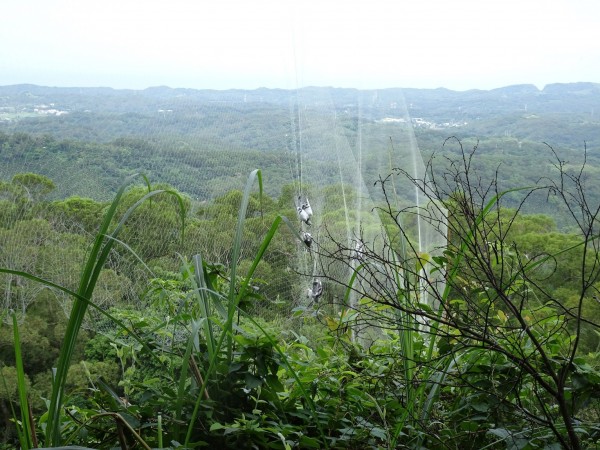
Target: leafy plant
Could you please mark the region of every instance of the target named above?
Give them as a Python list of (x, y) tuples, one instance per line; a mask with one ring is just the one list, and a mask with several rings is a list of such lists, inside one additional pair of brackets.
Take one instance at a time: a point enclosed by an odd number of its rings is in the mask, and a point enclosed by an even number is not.
[[(578, 172), (569, 172), (557, 156), (558, 180), (529, 188), (500, 190), (496, 180), (486, 183), (472, 172), (475, 149), (470, 153), (462, 151), (457, 160), (446, 161), (446, 171), (438, 178), (430, 165), (429, 179), (415, 179), (404, 169), (394, 169), (396, 173), (408, 178), (427, 202), (423, 205), (398, 210), (392, 176), (380, 180), (385, 200), (378, 210), (384, 215), (387, 233), (380, 245), (362, 245), (359, 266), (354, 265), (356, 250), (339, 241), (331, 253), (323, 246), (319, 247), (321, 259), (333, 259), (354, 269), (349, 284), (330, 275), (330, 280), (347, 285), (344, 308), (354, 309), (354, 327), (397, 330), (401, 345), (399, 357), (406, 401), (393, 435), (395, 444), (414, 442), (417, 446), (440, 445), (451, 436), (476, 448), (489, 444), (493, 431), (502, 428), (532, 446), (557, 444), (567, 448), (581, 449), (581, 437), (591, 428), (591, 422), (575, 424), (582, 397), (578, 396), (574, 374), (583, 325), (598, 328), (597, 324), (582, 315), (584, 301), (600, 277), (597, 247), (597, 209), (590, 208), (583, 185), (583, 168)], [(519, 196), (522, 204), (542, 190), (562, 201), (580, 231), (577, 238), (551, 253), (531, 259), (523, 254), (515, 241), (509, 241), (510, 229), (518, 223), (521, 208), (506, 211), (501, 206), (507, 196)], [(540, 281), (540, 271), (546, 264), (563, 260), (565, 254), (579, 259), (579, 296), (575, 307), (569, 307)], [(434, 225), (438, 233), (449, 236), (447, 249), (433, 249), (432, 253), (424, 253), (415, 240), (416, 234), (404, 217), (418, 214), (421, 220)], [(348, 300), (351, 293), (363, 299), (354, 306)], [(436, 426), (427, 426), (435, 416), (438, 421)], [(363, 235), (356, 238), (364, 243)]]
[(161, 190), (151, 191), (129, 208), (111, 232), (109, 230), (121, 198), (132, 177), (129, 178), (121, 187), (117, 193), (104, 218), (87, 261), (83, 269), (78, 290), (74, 292), (28, 273), (7, 269), (0, 268), (0, 272), (10, 273), (30, 279), (50, 287), (60, 289), (73, 297), (73, 306), (67, 324), (63, 342), (54, 378), (48, 413), (45, 424), (46, 429), (45, 438), (47, 445), (59, 445), (61, 441), (61, 415), (64, 404), (63, 400), (66, 381), (71, 360), (86, 311), (91, 301), (95, 286), (113, 245), (117, 241), (119, 233), (127, 219), (139, 205), (148, 199), (163, 192), (178, 196), (174, 191), (165, 191)]

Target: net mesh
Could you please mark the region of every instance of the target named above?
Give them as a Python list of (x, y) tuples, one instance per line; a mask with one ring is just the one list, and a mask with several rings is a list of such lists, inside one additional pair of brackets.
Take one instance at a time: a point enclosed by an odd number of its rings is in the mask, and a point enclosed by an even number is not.
[[(133, 172), (144, 173), (153, 189), (173, 187), (183, 193), (185, 214), (190, 218), (183, 243), (180, 239), (180, 204), (174, 196), (161, 194), (145, 202), (129, 217), (100, 277), (93, 301), (103, 309), (119, 306), (143, 311), (157, 279), (178, 272), (183, 259), (199, 254), (211, 264), (222, 265), (225, 280), (233, 263), (231, 250), (244, 187), (251, 170), (261, 168), (265, 191), (261, 202), (256, 189), (249, 203), (238, 266), (239, 275), (245, 276), (276, 214), (288, 217), (291, 227), (281, 226), (258, 267), (251, 284), (260, 299), (246, 305), (250, 312), (292, 328), (299, 306), (307, 314), (326, 306), (338, 312), (348, 306), (356, 307), (370, 282), (357, 280), (351, 296), (346, 289), (365, 251), (381, 253), (390, 245), (389, 220), (382, 212), (388, 201), (406, 228), (413, 253), (433, 254), (446, 242), (442, 213), (428, 209), (427, 191), (419, 188), (414, 180), (426, 180), (425, 170), (401, 89), (380, 100), (377, 92), (318, 88), (215, 92), (155, 88), (137, 93), (139, 98), (116, 91), (76, 90), (67, 115), (18, 117), (3, 124), (0, 197), (1, 207), (0, 266), (34, 274), (74, 291), (101, 219), (120, 182)], [(34, 281), (12, 274), (1, 274), (0, 280), (3, 309), (24, 312), (40, 297), (57, 299), (67, 313), (72, 300), (59, 290), (44, 288)], [(127, 191), (117, 212), (118, 218), (150, 189), (139, 176)], [(49, 102), (48, 94), (24, 86), (6, 101), (32, 106), (31, 95)], [(86, 325), (99, 331), (109, 323), (92, 311)], [(384, 271), (377, 276), (394, 278)]]

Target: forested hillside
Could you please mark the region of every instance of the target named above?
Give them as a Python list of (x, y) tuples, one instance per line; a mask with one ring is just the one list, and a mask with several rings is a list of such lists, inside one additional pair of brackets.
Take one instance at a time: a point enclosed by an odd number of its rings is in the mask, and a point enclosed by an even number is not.
[[(482, 176), (490, 178), (498, 169), (502, 188), (528, 186), (547, 174), (553, 158), (548, 145), (561, 154), (564, 159), (575, 164), (581, 162), (586, 146), (588, 167), (592, 170), (600, 165), (600, 85), (589, 83), (547, 85), (542, 91), (530, 85), (508, 87), (489, 91), (465, 91), (402, 89), (363, 91), (347, 89), (308, 88), (297, 91), (261, 89), (253, 91), (207, 91), (158, 87), (139, 91), (117, 90), (106, 88), (51, 88), (28, 85), (0, 87), (0, 147), (4, 176), (11, 176), (26, 169), (56, 178), (57, 166), (70, 173), (69, 192), (58, 189), (55, 196), (83, 195), (106, 200), (127, 173), (142, 171), (154, 179), (169, 183), (197, 198), (206, 200), (225, 192), (232, 183), (238, 188), (249, 168), (262, 167), (269, 192), (277, 196), (282, 186), (291, 182), (289, 154), (299, 146), (290, 135), (299, 125), (296, 121), (299, 106), (316, 117), (323, 117), (323, 129), (313, 132), (327, 134), (327, 120), (335, 116), (335, 124), (355, 151), (359, 144), (365, 154), (372, 147), (387, 148), (399, 123), (412, 121), (418, 146), (426, 160), (434, 153), (442, 156), (458, 152), (455, 145), (443, 146), (446, 138), (456, 136), (467, 147), (478, 146), (480, 155), (479, 166)], [(369, 173), (370, 182), (383, 174)]]
[(600, 155), (600, 84), (580, 83), (545, 87), (515, 86), (490, 91), (306, 89), (297, 90), (205, 91), (160, 87), (134, 91), (99, 88), (51, 88), (28, 85), (0, 86), (0, 449), (78, 445), (95, 449), (285, 448), (378, 449), (580, 449), (600, 446), (600, 257), (598, 240)]

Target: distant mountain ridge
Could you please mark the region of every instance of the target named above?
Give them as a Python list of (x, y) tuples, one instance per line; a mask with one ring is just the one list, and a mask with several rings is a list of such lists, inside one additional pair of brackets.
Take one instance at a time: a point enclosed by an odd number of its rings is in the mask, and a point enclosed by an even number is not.
[[(441, 113), (466, 116), (524, 110), (532, 112), (589, 113), (591, 109), (600, 105), (600, 83), (581, 82), (577, 83), (557, 83), (547, 85), (541, 90), (532, 84), (513, 85), (489, 90), (479, 90), (455, 91), (443, 88), (434, 89), (390, 88), (374, 90), (362, 90), (345, 88), (307, 87), (294, 90), (260, 88), (253, 90), (243, 90), (239, 89), (221, 90), (178, 88), (163, 86), (150, 87), (142, 90), (116, 89), (105, 87), (50, 87), (27, 84), (0, 86), (0, 107), (26, 107), (38, 103), (60, 103), (62, 107), (74, 111), (94, 110), (98, 112), (144, 112), (158, 108), (176, 107), (182, 104), (199, 103), (266, 103), (287, 105), (300, 95), (306, 104), (328, 101), (337, 106), (356, 106), (356, 97), (371, 98), (369, 104), (361, 106), (386, 110), (388, 106), (403, 104), (414, 112), (429, 115)], [(98, 102), (99, 97), (104, 101)]]

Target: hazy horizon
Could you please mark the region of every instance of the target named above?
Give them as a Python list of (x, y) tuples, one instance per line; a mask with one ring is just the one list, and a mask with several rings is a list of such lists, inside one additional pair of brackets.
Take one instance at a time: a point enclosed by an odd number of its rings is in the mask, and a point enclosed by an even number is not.
[(232, 90), (253, 91), (265, 89), (270, 90), (288, 90), (312, 88), (335, 89), (352, 89), (368, 91), (371, 90), (404, 89), (435, 90), (442, 89), (457, 92), (464, 92), (474, 90), (487, 91), (512, 87), (517, 86), (534, 86), (537, 90), (542, 91), (549, 85), (565, 84), (586, 84), (588, 83), (600, 85), (600, 83), (591, 81), (581, 80), (583, 81), (561, 82), (554, 82), (548, 83), (542, 86), (538, 86), (533, 83), (524, 83), (512, 84), (494, 87), (487, 89), (474, 88), (462, 89), (450, 89), (442, 86), (435, 88), (423, 88), (408, 86), (390, 86), (374, 88), (341, 87), (335, 86), (321, 86), (315, 85), (286, 88), (262, 86), (254, 88), (239, 88), (235, 87), (227, 88), (201, 88), (181, 86), (157, 85), (139, 88), (117, 87), (102, 85), (48, 85), (33, 83), (16, 83), (0, 85), (0, 87), (23, 86), (34, 86), (42, 88), (75, 89), (106, 89), (119, 90), (140, 91), (163, 88), (176, 90), (180, 89), (224, 91)]
[(282, 0), (260, 0), (250, 3), (231, 0), (210, 3), (173, 0), (167, 5), (158, 0), (92, 2), (26, 0), (3, 5), (4, 26), (0, 28), (0, 85), (28, 84), (62, 87), (107, 87), (138, 90), (156, 86), (198, 89), (291, 89), (307, 86), (325, 86), (362, 89), (406, 88), (429, 89), (444, 88), (457, 91), (476, 89), (487, 90), (522, 84), (532, 84), (539, 89), (553, 83), (600, 82), (600, 42), (596, 35), (596, 19), (600, 14), (600, 3), (593, 0), (506, 0), (502, 2), (480, 2), (476, 0), (457, 0), (451, 3), (433, 0), (405, 3), (387, 0), (363, 0), (351, 5), (339, 0), (307, 0), (301, 3)]

